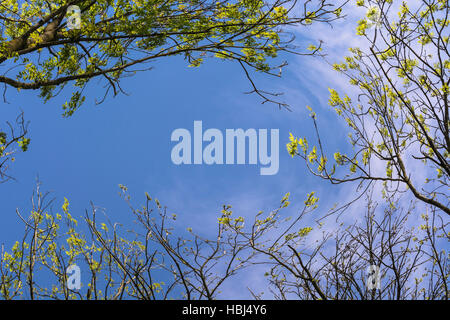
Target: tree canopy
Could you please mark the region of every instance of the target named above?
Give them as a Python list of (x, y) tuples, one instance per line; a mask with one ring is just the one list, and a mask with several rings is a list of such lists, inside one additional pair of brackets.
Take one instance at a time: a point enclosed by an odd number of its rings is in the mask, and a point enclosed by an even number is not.
[[(320, 136), (315, 113), (311, 113), (316, 128), (318, 145), (310, 149), (306, 138), (295, 138), (292, 134), (288, 149), (292, 156), (299, 155), (304, 159), (313, 173), (336, 184), (357, 181), (365, 185), (379, 181), (383, 183), (385, 199), (397, 192), (409, 191), (418, 199), (424, 203), (438, 208), (450, 215), (448, 192), (450, 172), (449, 99), (450, 69), (448, 25), (449, 7), (447, 1), (421, 1), (418, 7), (411, 8), (404, 1), (396, 13), (396, 1), (357, 1), (358, 5), (366, 7), (367, 15), (358, 22), (357, 34), (365, 39), (366, 48), (349, 48), (350, 54), (342, 63), (334, 63), (334, 69), (346, 76), (357, 89), (356, 101), (350, 98), (351, 94), (341, 94), (330, 88), (329, 104), (349, 127), (349, 142), (353, 148), (350, 155), (335, 151), (333, 164), (327, 157), (327, 151)], [(419, 178), (418, 170), (425, 173), (426, 178)]]
[[(318, 198), (312, 193), (306, 197), (303, 208), (295, 216), (284, 216), (291, 203), (290, 194), (284, 195), (277, 209), (267, 212), (260, 211), (248, 219), (238, 216), (228, 204), (223, 206), (213, 235), (207, 236), (198, 228), (177, 225), (177, 216), (159, 201), (147, 194), (143, 206), (134, 206), (126, 186), (120, 185), (120, 194), (128, 204), (135, 223), (131, 230), (105, 217), (102, 208), (93, 205), (80, 220), (72, 211), (68, 199), (64, 198), (63, 205), (54, 212), (52, 206), (54, 200), (48, 192), (43, 192), (38, 184), (33, 200), (30, 215), (18, 209), (17, 213), (25, 228), (23, 235), (9, 250), (2, 250), (0, 258), (0, 299), (46, 299), (119, 300), (124, 299), (163, 300), (167, 299), (212, 300), (223, 297), (221, 293), (226, 282), (246, 272), (257, 272), (268, 283), (266, 288), (248, 287), (249, 295), (255, 298), (326, 300), (445, 299), (449, 298), (448, 281), (450, 268), (447, 251), (441, 250), (443, 242), (448, 241), (447, 223), (440, 218), (436, 209), (421, 218), (420, 228), (408, 226), (409, 220), (415, 220), (415, 207), (397, 208), (384, 204), (379, 204), (372, 200), (373, 191), (368, 193), (361, 208), (364, 212), (359, 222), (331, 229), (324, 223), (308, 223), (308, 215), (318, 215)], [(82, 287), (78, 290), (68, 287), (67, 267), (75, 263), (83, 267)], [(369, 265), (380, 266), (383, 284), (378, 291), (367, 286), (367, 269)], [(264, 266), (264, 271), (249, 270), (256, 266)]]
[[(4, 71), (0, 78), (1, 83), (19, 89), (38, 89), (43, 100), (47, 101), (56, 95), (69, 83), (73, 83), (72, 96), (63, 106), (65, 116), (70, 116), (85, 100), (83, 92), (92, 78), (101, 77), (105, 84), (105, 94), (111, 90), (115, 94), (121, 91), (119, 80), (140, 70), (151, 69), (148, 63), (160, 58), (179, 55), (184, 56), (190, 66), (199, 66), (206, 59), (213, 57), (237, 61), (243, 67), (277, 75), (280, 65), (270, 65), (269, 59), (276, 57), (281, 50), (296, 53), (309, 53), (303, 48), (297, 49), (292, 43), (292, 37), (286, 29), (294, 25), (307, 25), (315, 22), (329, 22), (341, 16), (341, 6), (330, 1), (314, 1), (278, 0), (274, 1), (252, 0), (230, 1), (190, 0), (149, 0), (51, 1), (34, 0), (30, 1), (8, 0), (1, 3), (0, 18), (2, 25), (0, 31), (0, 64)], [(68, 7), (76, 5), (81, 9), (81, 25), (79, 29), (67, 28), (67, 18), (71, 19), (71, 12), (67, 12)], [(258, 90), (252, 81), (253, 90), (267, 101), (271, 101), (270, 94)], [(271, 72), (276, 66), (277, 72)]]

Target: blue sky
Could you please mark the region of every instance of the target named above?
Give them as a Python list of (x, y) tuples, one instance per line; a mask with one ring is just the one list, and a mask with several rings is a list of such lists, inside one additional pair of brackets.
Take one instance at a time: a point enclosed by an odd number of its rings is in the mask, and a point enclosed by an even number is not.
[[(74, 209), (82, 210), (90, 201), (107, 208), (114, 208), (122, 201), (116, 196), (118, 183), (126, 185), (134, 196), (143, 196), (145, 190), (181, 213), (188, 202), (195, 208), (204, 206), (196, 203), (200, 198), (212, 210), (236, 198), (269, 198), (264, 201), (275, 206), (284, 193), (298, 189), (300, 195), (314, 187), (314, 179), (306, 173), (301, 162), (293, 159), (286, 153), (285, 145), (290, 131), (306, 135), (311, 134), (312, 125), (305, 107), (306, 103), (287, 91), (282, 99), (289, 102), (294, 111), (280, 110), (273, 104), (260, 104), (261, 100), (255, 95), (242, 94), (251, 88), (239, 66), (228, 62), (211, 60), (199, 68), (186, 68), (186, 62), (178, 57), (154, 62), (154, 69), (123, 81), (123, 86), (129, 95), (120, 95), (114, 98), (110, 97), (102, 104), (97, 106), (92, 102), (104, 93), (94, 80), (87, 92), (87, 103), (70, 118), (61, 118), (61, 105), (64, 99), (63, 95), (45, 104), (32, 92), (15, 92), (9, 89), (7, 97), (9, 104), (1, 104), (2, 119), (10, 119), (22, 110), (30, 124), (29, 130), (32, 141), (29, 151), (18, 156), (10, 172), (17, 180), (1, 185), (2, 209), (9, 212), (26, 205), (38, 175), (45, 190), (54, 190), (56, 198), (67, 197), (71, 202)], [(202, 120), (204, 129), (217, 128), (221, 130), (239, 128), (263, 128), (280, 130), (280, 168), (278, 174), (273, 176), (261, 176), (257, 165), (225, 165), (177, 166), (172, 163), (170, 157), (171, 150), (175, 143), (170, 141), (171, 132), (178, 127), (193, 131), (193, 120)], [(293, 70), (289, 70), (283, 80), (256, 75), (259, 85), (273, 90), (283, 90), (282, 85), (290, 84), (304, 95), (312, 95), (297, 80)], [(2, 232), (12, 232), (15, 219), (14, 214), (7, 214), (2, 222)]]
[[(110, 96), (101, 106), (94, 105), (95, 98), (103, 97), (103, 91), (97, 80), (92, 81), (86, 94), (88, 100), (72, 117), (63, 119), (61, 106), (67, 96), (63, 94), (44, 105), (35, 92), (7, 90), (8, 104), (0, 103), (0, 119), (11, 120), (22, 111), (30, 124), (31, 145), (27, 152), (17, 156), (10, 173), (16, 180), (0, 185), (1, 221), (0, 228), (1, 240), (8, 249), (24, 229), (15, 213), (16, 207), (25, 215), (29, 214), (31, 196), (37, 177), (43, 182), (42, 189), (52, 191), (56, 201), (53, 210), (60, 211), (64, 196), (69, 199), (72, 216), (81, 217), (91, 201), (96, 205), (105, 208), (110, 220), (126, 223), (132, 219), (125, 203), (118, 195), (118, 184), (126, 185), (136, 204), (144, 203), (144, 191), (156, 197), (173, 212), (178, 214), (180, 225), (193, 227), (199, 233), (208, 234), (215, 229), (222, 204), (231, 204), (236, 214), (249, 217), (261, 210), (275, 209), (284, 193), (291, 192), (293, 205), (285, 214), (294, 214), (303, 204), (306, 194), (314, 190), (324, 203), (325, 211), (345, 192), (309, 174), (303, 162), (288, 155), (285, 147), (290, 131), (299, 136), (313, 137), (313, 127), (305, 105), (310, 105), (319, 113), (319, 124), (326, 128), (323, 139), (331, 150), (342, 149), (346, 144), (346, 132), (326, 103), (328, 86), (335, 82), (329, 70), (321, 75), (311, 66), (318, 63), (318, 59), (289, 57), (290, 65), (284, 70), (282, 79), (253, 74), (259, 88), (284, 92), (283, 100), (289, 103), (293, 111), (281, 110), (274, 104), (262, 104), (259, 96), (242, 94), (250, 89), (250, 85), (239, 65), (224, 61), (210, 60), (199, 68), (189, 68), (183, 58), (172, 58), (155, 61), (152, 65), (154, 69), (123, 80), (122, 85), (129, 95)], [(179, 127), (193, 131), (193, 120), (202, 120), (204, 128), (231, 129), (280, 129), (280, 163), (278, 175), (260, 176), (259, 166), (249, 165), (175, 166), (170, 159), (171, 149), (176, 144), (170, 141), (171, 132)]]

